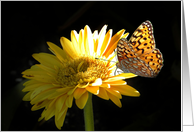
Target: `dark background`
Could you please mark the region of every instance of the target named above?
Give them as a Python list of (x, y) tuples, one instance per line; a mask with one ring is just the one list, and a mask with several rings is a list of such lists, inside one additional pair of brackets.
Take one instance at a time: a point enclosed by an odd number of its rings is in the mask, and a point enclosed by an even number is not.
[[(146, 20), (150, 20), (153, 23), (156, 46), (163, 53), (164, 65), (159, 75), (155, 78), (150, 78), (138, 77), (127, 80), (128, 85), (132, 86), (140, 92), (141, 96), (136, 98), (125, 96), (121, 100), (123, 108), (119, 108), (109, 100), (108, 102), (93, 95), (93, 102), (95, 126), (95, 130), (112, 131), (112, 130), (143, 131), (181, 131), (181, 2), (171, 2), (167, 1), (163, 2), (144, 2), (140, 1), (134, 2), (126, 1), (118, 2), (114, 1), (112, 2), (1, 2), (1, 83), (1, 97), (2, 107), (1, 114), (2, 115), (1, 122), (2, 130), (57, 130), (53, 118), (41, 125), (37, 121), (41, 114), (42, 110), (35, 111), (31, 111), (31, 106), (29, 102), (20, 101), (24, 95), (21, 91), (22, 87), (21, 84), (25, 81), (21, 76), (21, 72), (29, 68), (38, 62), (31, 57), (32, 53), (49, 52), (46, 41), (51, 41), (61, 47), (59, 40), (62, 35), (70, 40), (70, 31), (83, 29), (85, 25), (89, 25), (92, 31), (101, 29), (103, 25), (107, 24), (109, 29), (113, 29), (113, 34), (124, 28), (130, 33), (129, 37), (140, 24)], [(83, 110), (80, 110), (74, 103), (73, 107), (69, 109), (62, 130), (84, 130)]]

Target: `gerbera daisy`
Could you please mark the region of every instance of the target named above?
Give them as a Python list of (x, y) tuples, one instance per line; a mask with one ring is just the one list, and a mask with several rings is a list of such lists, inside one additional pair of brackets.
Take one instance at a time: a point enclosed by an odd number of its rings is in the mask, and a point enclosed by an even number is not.
[(125, 30), (121, 30), (112, 37), (112, 31), (111, 29), (106, 33), (107, 24), (102, 29), (98, 35), (98, 31), (91, 32), (90, 28), (86, 24), (85, 28), (80, 30), (79, 35), (75, 30), (71, 31), (71, 41), (64, 37), (61, 37), (60, 41), (63, 49), (60, 48), (51, 42), (47, 42), (50, 50), (54, 55), (46, 53), (38, 53), (32, 55), (40, 64), (33, 65), (31, 68), (26, 70), (22, 73), (24, 78), (31, 79), (24, 83), (25, 88), (21, 91), (25, 92), (29, 92), (23, 98), (24, 101), (29, 101), (33, 106), (31, 110), (34, 111), (43, 108), (45, 108), (40, 117), (39, 121), (43, 119), (48, 121), (51, 117), (55, 116), (55, 123), (58, 129), (62, 127), (64, 122), (67, 110), (72, 107), (73, 100), (75, 99), (75, 102), (78, 108), (83, 109), (88, 101), (89, 94), (93, 94), (103, 99), (108, 100), (109, 99), (119, 107), (122, 107), (120, 99), (122, 98), (121, 94), (122, 95), (138, 97), (140, 95), (138, 91), (127, 84), (123, 79), (134, 77), (137, 76), (131, 73), (122, 73), (118, 75), (114, 76), (114, 72), (116, 68), (116, 64), (112, 61), (115, 56), (114, 50), (116, 47), (119, 39), (128, 37), (128, 33), (124, 34)]

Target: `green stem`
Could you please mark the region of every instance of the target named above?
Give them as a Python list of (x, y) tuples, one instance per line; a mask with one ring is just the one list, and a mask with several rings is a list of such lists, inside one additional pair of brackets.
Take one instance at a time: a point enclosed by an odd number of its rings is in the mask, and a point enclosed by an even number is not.
[(94, 124), (93, 113), (92, 98), (92, 94), (88, 92), (89, 95), (88, 100), (84, 108), (84, 114), (85, 128), (86, 131), (94, 131)]

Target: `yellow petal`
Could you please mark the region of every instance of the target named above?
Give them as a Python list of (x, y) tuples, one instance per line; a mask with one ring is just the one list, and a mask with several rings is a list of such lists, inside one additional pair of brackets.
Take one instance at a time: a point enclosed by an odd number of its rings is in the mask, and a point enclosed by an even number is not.
[[(64, 51), (72, 58), (70, 59), (76, 58), (78, 55), (75, 50), (74, 47), (74, 46), (70, 40), (64, 37), (61, 37), (60, 40), (62, 46)], [(77, 46), (76, 48), (78, 48)]]
[[(36, 69), (28, 69), (22, 72), (22, 74), (29, 75), (41, 75), (48, 76), (48, 74), (44, 71), (41, 69), (39, 69), (39, 67)], [(34, 66), (36, 66), (35, 64)]]
[(110, 42), (106, 50), (103, 55), (104, 56), (107, 58), (114, 50), (115, 49), (116, 49), (118, 41), (119, 41), (125, 31), (123, 28), (122, 30), (121, 30), (118, 32), (112, 37)]
[(120, 107), (121, 109), (122, 105), (119, 98), (107, 92), (107, 93), (109, 97), (113, 102), (114, 103), (119, 107)]
[(36, 80), (40, 82), (51, 83), (53, 81), (53, 77), (50, 76), (47, 72), (43, 70), (39, 67), (37, 65), (33, 65), (31, 68), (26, 70), (22, 72), (24, 78)]
[(86, 91), (86, 89), (82, 88), (77, 88), (74, 92), (74, 97), (75, 99), (79, 99)]
[(35, 89), (32, 93), (30, 97), (31, 100), (40, 93), (43, 92), (43, 91), (54, 87), (52, 84), (46, 84), (41, 86), (40, 86)]
[(103, 44), (104, 39), (107, 27), (107, 25), (104, 25), (101, 30), (99, 34), (99, 38), (97, 40), (97, 45), (98, 43), (97, 50), (97, 57), (100, 57), (102, 44)]
[(46, 90), (39, 94), (33, 99), (32, 99), (30, 103), (33, 104), (40, 102), (46, 99), (53, 93), (57, 90), (55, 89), (50, 89)]
[(62, 108), (65, 101), (66, 101), (67, 95), (68, 94), (65, 94), (61, 96), (57, 99), (59, 100), (56, 100), (56, 112), (60, 112)]
[(88, 85), (91, 86), (98, 86), (102, 84), (102, 79), (101, 78), (97, 78), (94, 82), (94, 83)]
[(87, 33), (88, 31), (88, 37), (87, 35), (88, 39), (87, 38), (88, 42), (89, 52), (90, 54), (89, 55), (94, 57), (95, 53), (94, 50), (94, 46), (93, 37), (90, 27), (89, 29), (89, 25), (87, 31), (88, 29)]
[(66, 93), (71, 89), (75, 88), (73, 87), (64, 87), (66, 88), (61, 88), (57, 89), (57, 92)]
[(30, 92), (29, 92), (24, 96), (22, 100), (25, 101), (31, 101), (30, 97), (32, 92), (34, 92), (32, 91)]
[(78, 41), (76, 37), (77, 32), (74, 30), (72, 31), (71, 32), (71, 42), (73, 43), (71, 43), (75, 53), (78, 55), (80, 55), (81, 52), (79, 48)]
[(44, 109), (42, 113), (40, 119), (39, 117), (38, 121), (41, 121), (45, 116), (46, 109)]
[[(54, 69), (56, 65), (53, 64), (53, 68), (51, 68), (41, 64), (37, 64), (35, 65), (41, 68), (41, 69), (45, 71), (48, 75), (55, 77), (57, 76), (57, 74), (56, 69)], [(59, 67), (58, 65), (57, 67)]]
[[(117, 54), (118, 53), (114, 52), (108, 56), (107, 60), (112, 61), (115, 57)], [(115, 63), (112, 64), (117, 65)]]
[(62, 63), (66, 63), (66, 60), (69, 60), (69, 56), (65, 53), (67, 52), (65, 52), (60, 48), (56, 45), (50, 42), (47, 42), (48, 46), (53, 50), (51, 51), (55, 51), (54, 52), (57, 57)]
[[(41, 69), (41, 68), (36, 65), (33, 65), (31, 68), (26, 70), (21, 73), (24, 74), (30, 74), (27, 72), (37, 72), (37, 74), (46, 74), (46, 72)], [(38, 73), (41, 72), (43, 73)]]
[(78, 41), (79, 45), (79, 48), (83, 55), (84, 53), (85, 55), (85, 51), (84, 40), (84, 30), (82, 28), (79, 33), (79, 43)]
[(119, 91), (114, 89), (108, 88), (110, 89), (104, 89), (106, 90), (113, 95), (120, 99), (122, 99), (122, 97)]
[(99, 93), (99, 86), (88, 86), (87, 85), (86, 90), (96, 95)]
[(121, 76), (116, 77), (118, 76), (115, 76), (111, 77), (103, 81), (103, 83), (106, 82), (104, 83), (109, 82), (119, 81), (126, 78)]
[(98, 35), (98, 31), (96, 29), (93, 34), (93, 37), (94, 49), (95, 54), (97, 51), (98, 44), (97, 41)]
[(110, 88), (110, 84), (106, 83), (104, 83), (100, 85), (100, 87), (105, 88)]
[(102, 82), (107, 82), (118, 81), (122, 79), (133, 78), (131, 77), (135, 77), (138, 76), (132, 73), (121, 73), (121, 74), (114, 76), (110, 77)]
[(38, 103), (37, 103), (34, 105), (33, 106), (31, 109), (33, 111), (40, 109), (44, 107), (50, 103), (52, 101), (50, 100), (45, 100), (43, 101), (42, 101)]
[(29, 80), (27, 81), (22, 85), (25, 86), (29, 86), (37, 83), (41, 83), (39, 81), (33, 80)]
[[(56, 118), (57, 116), (57, 119), (58, 121), (63, 114), (68, 108), (64, 102), (62, 105), (61, 111), (56, 111), (55, 114)], [(67, 97), (65, 100), (66, 102)]]
[(52, 106), (47, 109), (45, 113), (45, 120), (49, 120), (50, 118), (54, 116), (55, 112), (55, 108), (53, 104)]
[(112, 30), (109, 30), (106, 35), (105, 34), (104, 40), (101, 47), (100, 52), (100, 56), (102, 56), (102, 55), (105, 51), (105, 50), (108, 46), (109, 43), (111, 39), (112, 34)]
[(128, 85), (115, 85), (113, 86), (112, 84), (111, 89), (117, 90), (123, 95), (130, 96), (139, 97), (140, 95), (140, 94), (137, 90), (132, 87)]
[(60, 66), (60, 62), (57, 58), (56, 56), (46, 53), (36, 53), (32, 55), (33, 57), (34, 58), (42, 64), (48, 67), (53, 68), (54, 68), (54, 65)]
[(53, 99), (58, 97), (62, 95), (67, 93), (69, 90), (69, 88), (59, 88), (61, 89), (56, 89), (56, 91), (51, 94), (50, 95), (48, 98), (49, 99)]
[(132, 78), (138, 76), (132, 73), (121, 73), (121, 74), (114, 76), (117, 77), (124, 77), (125, 79), (130, 78)]
[(65, 103), (67, 107), (71, 108), (72, 107), (73, 99), (73, 94), (71, 95), (69, 95), (66, 100)]
[(84, 38), (85, 52), (86, 55), (93, 56), (94, 54), (94, 46), (93, 42), (92, 33), (88, 25), (86, 25), (84, 29)]
[(38, 87), (46, 84), (44, 83), (36, 83), (29, 85), (25, 87), (22, 91), (25, 92), (34, 90)]
[[(21, 76), (28, 79), (31, 79), (46, 83), (52, 83), (53, 82), (53, 78), (47, 75), (42, 74), (35, 72), (37, 73), (33, 72), (30, 74), (28, 74)], [(40, 74), (41, 75), (36, 75), (36, 74)]]
[(78, 107), (78, 108), (83, 109), (86, 103), (87, 103), (88, 97), (88, 92), (85, 92), (80, 98), (75, 100), (76, 104)]
[(65, 109), (65, 110), (62, 114), (62, 116), (60, 116), (59, 120), (57, 116), (55, 116), (55, 123), (58, 129), (61, 130), (61, 128), (63, 125), (67, 111), (67, 109)]
[(46, 108), (47, 109), (49, 109), (51, 107), (57, 108), (55, 107), (56, 101), (60, 98), (58, 97), (56, 98), (54, 98), (51, 102)]
[(103, 88), (100, 87), (99, 90), (99, 94), (97, 96), (103, 99), (108, 100), (109, 100), (109, 96), (107, 95), (107, 91)]
[(120, 38), (127, 38), (129, 34), (130, 33), (126, 33)]
[(110, 81), (109, 82), (107, 81), (102, 83), (113, 85), (126, 85), (127, 83), (126, 82), (122, 80), (117, 80), (119, 81)]
[(73, 92), (78, 88), (76, 87), (74, 88), (69, 90), (67, 93), (69, 95), (73, 94)]
[(76, 87), (82, 88), (86, 88), (89, 84), (89, 81), (87, 84), (83, 84), (79, 83)]

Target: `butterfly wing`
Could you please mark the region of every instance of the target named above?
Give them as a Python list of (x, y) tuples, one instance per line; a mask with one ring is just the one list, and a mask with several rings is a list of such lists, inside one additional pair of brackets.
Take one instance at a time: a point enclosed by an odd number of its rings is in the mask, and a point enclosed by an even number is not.
[(153, 27), (150, 21), (146, 20), (148, 21), (143, 22), (134, 32), (132, 36), (130, 37), (129, 42), (132, 47), (137, 55), (138, 56), (144, 55), (148, 53), (152, 52), (153, 49), (155, 49), (155, 42), (153, 32)]

